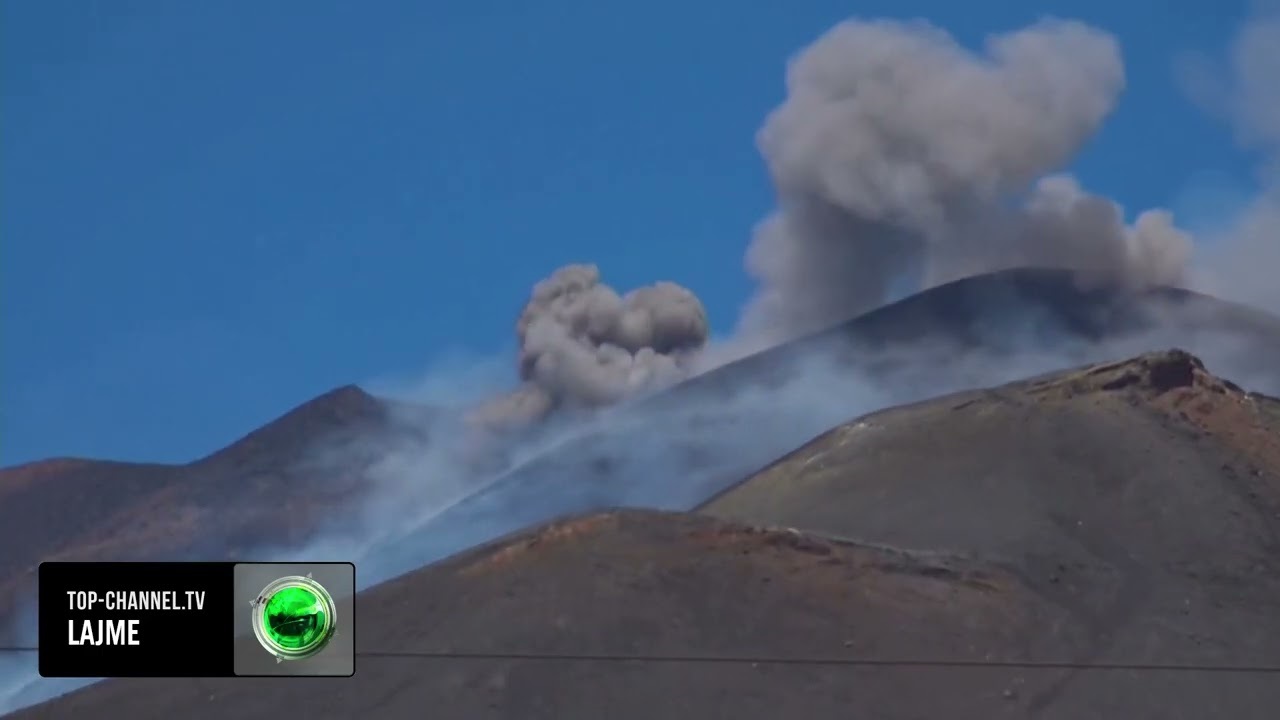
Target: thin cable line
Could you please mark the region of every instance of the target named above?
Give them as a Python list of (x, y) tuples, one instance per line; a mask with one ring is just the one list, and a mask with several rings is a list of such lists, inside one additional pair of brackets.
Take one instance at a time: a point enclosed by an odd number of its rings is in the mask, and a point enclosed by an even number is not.
[(952, 668), (1064, 669), (1085, 670), (1203, 672), (1244, 673), (1280, 673), (1280, 665), (1214, 665), (1146, 663), (1087, 663), (1064, 661), (1011, 661), (955, 660), (794, 657), (768, 656), (658, 655), (536, 653), (483, 653), (412, 651), (396, 652), (356, 651), (357, 657), (408, 659), (413, 658), (463, 660), (519, 660), (585, 662), (634, 662), (657, 663), (784, 665)]
[[(737, 664), (803, 666), (839, 666), (929, 668), (983, 668), (1163, 672), (1280, 674), (1280, 665), (1222, 665), (1155, 663), (1088, 663), (1065, 661), (1010, 661), (793, 657), (767, 656), (659, 655), (470, 652), (420, 651), (356, 651), (356, 657), (388, 659), (496, 660), (519, 661), (606, 662), (660, 663), (673, 664)], [(0, 652), (38, 652), (38, 647), (20, 646), (0, 647)]]

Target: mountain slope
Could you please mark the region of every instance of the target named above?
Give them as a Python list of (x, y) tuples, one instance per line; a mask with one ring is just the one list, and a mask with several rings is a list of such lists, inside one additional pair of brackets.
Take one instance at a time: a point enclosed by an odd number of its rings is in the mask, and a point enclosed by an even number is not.
[(367, 458), (351, 456), (347, 467), (327, 466), (323, 472), (311, 472), (298, 462), (319, 442), (336, 443), (387, 424), (387, 406), (351, 385), (315, 398), (218, 452), (186, 465), (139, 464), (75, 459), (51, 460), (0, 470), (0, 578), (0, 618), (6, 626), (18, 600), (33, 593), (36, 568), (44, 560), (104, 560), (219, 559), (239, 556), (264, 543), (298, 543), (308, 536), (325, 514), (361, 491), (360, 469)]
[[(419, 717), (425, 706), (440, 717), (736, 717), (845, 716), (856, 707), (877, 718), (1064, 718), (1270, 717), (1280, 698), (1274, 673), (1069, 667), (1074, 665), (1280, 665), (1280, 402), (1213, 377), (1196, 358), (1174, 350), (877, 412), (828, 432), (707, 503), (699, 515), (625, 510), (569, 519), (510, 536), (370, 589), (359, 596), (358, 674), (343, 680), (111, 680), (18, 713), (17, 718), (234, 717), (288, 709), (316, 717)], [(395, 654), (449, 652), (556, 656), (551, 659), (402, 657)], [(877, 660), (880, 665), (787, 664), (802, 660)]]
[[(811, 437), (852, 416), (883, 407), (1081, 363), (1114, 358), (1176, 344), (1208, 358), (1215, 368), (1249, 387), (1280, 393), (1280, 318), (1183, 290), (1161, 289), (1138, 294), (1084, 288), (1066, 271), (1023, 269), (973, 277), (935, 288), (862, 316), (831, 330), (753, 355), (700, 376), (646, 400), (615, 410), (576, 437), (544, 448), (455, 507), (432, 509), (431, 522), (383, 537), (364, 558), (372, 576), (389, 577), (515, 529), (566, 514), (619, 505), (686, 510)], [(47, 462), (0, 470), (0, 544), (17, 549), (0, 560), (0, 621), (13, 616), (15, 603), (29, 588), (40, 559), (181, 557), (207, 559), (233, 557), (265, 545), (290, 546), (312, 536), (319, 521), (368, 491), (364, 472), (388, 436), (408, 427), (393, 420), (387, 403), (351, 386), (318, 397), (220, 452), (185, 466), (146, 466), (73, 460)], [(319, 462), (303, 451), (325, 446), (336, 448)], [(308, 503), (284, 515), (268, 511), (303, 499)]]
[(1023, 269), (973, 277), (935, 288), (872, 312), (830, 330), (755, 354), (684, 382), (673, 389), (619, 409), (491, 482), (485, 489), (436, 514), (410, 532), (388, 535), (369, 555), (370, 570), (382, 578), (404, 572), (486, 539), (562, 515), (618, 505), (685, 511), (831, 426), (868, 411), (976, 387), (983, 387), (1080, 364), (1116, 359), (1172, 346), (1185, 347), (1210, 361), (1217, 371), (1248, 387), (1280, 394), (1280, 317), (1183, 290), (1159, 289), (1136, 293), (1083, 288), (1069, 271)]
[[(831, 430), (743, 482), (706, 502), (700, 510), (721, 516), (794, 525), (839, 535), (856, 531), (893, 544), (957, 547), (987, 553), (1029, 552), (1043, 540), (1046, 552), (1062, 552), (1086, 526), (1095, 543), (1103, 530), (1116, 535), (1109, 542), (1134, 554), (1166, 552), (1193, 538), (1231, 565), (1246, 561), (1233, 543), (1258, 543), (1259, 562), (1270, 566), (1280, 545), (1280, 467), (1280, 402), (1210, 375), (1195, 356), (1174, 350), (1018, 382), (991, 390), (970, 391), (874, 413)], [(1140, 534), (1166, 524), (1183, 530), (1169, 537)], [(1210, 516), (1208, 508), (1222, 508), (1226, 515)]]
[[(767, 350), (694, 378), (668, 391), (618, 410), (574, 439), (546, 448), (457, 510), (475, 532), (441, 549), (423, 549), (428, 559), (556, 515), (621, 504), (687, 509), (808, 438), (855, 414), (965, 388), (1009, 381), (1033, 373), (1175, 345), (1193, 350), (1239, 383), (1280, 394), (1280, 318), (1182, 290), (1163, 289), (1137, 294), (1082, 288), (1068, 271), (1023, 269), (973, 277), (935, 288), (872, 312), (823, 333)], [(225, 557), (262, 542), (286, 545), (308, 535), (316, 518), (361, 491), (361, 469), (374, 460), (378, 442), (316, 462), (304, 452), (325, 445), (343, 448), (352, 437), (367, 440), (407, 429), (390, 418), (388, 403), (349, 385), (318, 397), (217, 453), (182, 467), (59, 460), (0, 470), (0, 544), (19, 549), (0, 560), (0, 588), (45, 558), (141, 557), (157, 546), (135, 521), (163, 522), (178, 556), (187, 548), (206, 558)], [(267, 523), (261, 510), (302, 497), (312, 498), (312, 509), (290, 514), (292, 524)], [(804, 376), (816, 373), (834, 388), (817, 388), (824, 402), (810, 402)], [(645, 487), (656, 465), (682, 482)], [(385, 562), (390, 571), (416, 568), (420, 554)], [(205, 542), (199, 547), (184, 544), (198, 534)]]
[[(703, 384), (733, 394), (743, 384), (776, 379), (790, 364), (814, 354), (829, 356), (841, 364), (890, 374), (893, 364), (914, 360), (937, 370), (935, 359), (957, 360), (957, 356), (975, 352), (985, 359), (1008, 358), (1029, 353), (1054, 355), (1061, 369), (1084, 363), (1099, 350), (1111, 360), (1175, 346), (1187, 349), (1221, 371), (1230, 371), (1237, 383), (1250, 386), (1266, 385), (1280, 395), (1280, 373), (1273, 359), (1280, 353), (1280, 316), (1183, 289), (1163, 287), (1133, 291), (1082, 285), (1077, 275), (1067, 270), (1024, 268), (984, 274), (941, 285), (867, 313), (824, 331), (757, 353), (681, 385), (681, 394)], [(652, 400), (657, 405), (676, 398), (676, 392)]]
[[(261, 555), (263, 547), (298, 547), (322, 527), (344, 524), (367, 543), (344, 554), (359, 562), (366, 581), (389, 579), (500, 535), (566, 515), (619, 506), (687, 511), (816, 435), (857, 415), (968, 388), (994, 385), (1045, 371), (1177, 345), (1207, 357), (1215, 370), (1250, 388), (1280, 393), (1280, 320), (1261, 312), (1181, 290), (1161, 289), (1139, 293), (1083, 288), (1069, 272), (1016, 270), (969, 278), (926, 291), (829, 330), (728, 364), (645, 400), (613, 409), (566, 437), (526, 439), (513, 455), (523, 460), (498, 476), (425, 473), (422, 454), (436, 451), (417, 434), (426, 423), (397, 421), (399, 410), (354, 388), (335, 390), (229, 449), (191, 465), (171, 468), (69, 463), (0, 470), (0, 540), (18, 551), (7, 555), (0, 580), (0, 622), (7, 632), (19, 628), (20, 603), (32, 597), (35, 564), (41, 559), (210, 559)], [(404, 472), (390, 484), (406, 492), (383, 493), (369, 513), (370, 469), (389, 460)]]

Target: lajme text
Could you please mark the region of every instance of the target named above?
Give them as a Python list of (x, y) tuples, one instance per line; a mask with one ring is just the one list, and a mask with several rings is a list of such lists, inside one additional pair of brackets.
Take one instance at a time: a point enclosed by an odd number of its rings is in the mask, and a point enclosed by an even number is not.
[(104, 620), (83, 620), (77, 632), (76, 620), (68, 620), (68, 644), (73, 646), (82, 645), (139, 645), (138, 633), (139, 619), (123, 620)]

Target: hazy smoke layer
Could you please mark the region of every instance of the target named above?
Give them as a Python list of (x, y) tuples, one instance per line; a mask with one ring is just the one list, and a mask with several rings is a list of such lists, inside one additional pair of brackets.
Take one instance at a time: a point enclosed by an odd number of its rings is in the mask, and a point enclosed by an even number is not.
[(477, 419), (487, 423), (518, 424), (542, 417), (553, 408), (562, 406), (597, 407), (612, 404), (641, 392), (667, 386), (685, 377), (690, 357), (706, 344), (709, 327), (703, 303), (690, 290), (666, 281), (622, 295), (601, 281), (599, 271), (594, 265), (571, 265), (560, 268), (536, 285), (517, 322), (520, 378), (528, 384), (481, 409)]
[(779, 340), (845, 319), (883, 303), (894, 281), (914, 275), (925, 286), (975, 273), (1019, 265), (1081, 268), (1100, 280), (1140, 285), (1177, 283), (1181, 279), (1191, 242), (1164, 211), (1145, 212), (1129, 227), (1114, 202), (1084, 192), (1069, 176), (1044, 177), (1065, 165), (1093, 135), (1123, 89), (1125, 78), (1117, 43), (1110, 35), (1076, 22), (1048, 21), (988, 40), (984, 54), (969, 53), (943, 31), (923, 23), (849, 21), (838, 25), (797, 56), (788, 68), (786, 101), (769, 116), (757, 139), (777, 190), (779, 210), (756, 229), (746, 263), (761, 285), (742, 321), (742, 330)]

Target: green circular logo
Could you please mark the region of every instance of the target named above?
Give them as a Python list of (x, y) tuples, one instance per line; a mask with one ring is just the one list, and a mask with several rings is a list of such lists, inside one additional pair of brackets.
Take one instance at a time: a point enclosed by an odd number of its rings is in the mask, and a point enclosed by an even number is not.
[(286, 576), (278, 579), (266, 586), (253, 603), (253, 624), (256, 637), (265, 649), (280, 661), (308, 658), (319, 652), (326, 646), (336, 630), (336, 615), (335, 604), (325, 588), (309, 576)]

